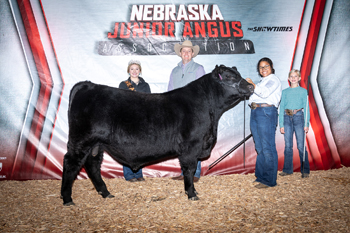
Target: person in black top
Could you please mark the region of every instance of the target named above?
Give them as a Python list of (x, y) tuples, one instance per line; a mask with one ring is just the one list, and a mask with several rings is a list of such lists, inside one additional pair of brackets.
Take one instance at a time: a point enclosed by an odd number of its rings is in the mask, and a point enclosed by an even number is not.
[[(119, 88), (127, 90), (135, 91), (140, 92), (151, 93), (151, 91), (149, 85), (144, 79), (139, 76), (140, 75), (142, 70), (140, 61), (136, 60), (130, 60), (128, 64), (127, 71), (128, 75), (129, 73), (129, 77), (127, 80), (120, 83)], [(123, 165), (123, 173), (126, 180), (132, 182), (141, 181), (145, 181), (146, 180), (143, 178), (142, 169), (141, 167), (137, 172), (133, 172), (131, 168)]]
[[(127, 90), (137, 91), (140, 92), (151, 93), (151, 91), (148, 83), (141, 77), (139, 77), (142, 71), (141, 65), (140, 61), (136, 60), (130, 60), (128, 64), (127, 73), (129, 74), (129, 78), (127, 80), (120, 83), (119, 88)], [(129, 82), (132, 85), (131, 90), (128, 86)]]

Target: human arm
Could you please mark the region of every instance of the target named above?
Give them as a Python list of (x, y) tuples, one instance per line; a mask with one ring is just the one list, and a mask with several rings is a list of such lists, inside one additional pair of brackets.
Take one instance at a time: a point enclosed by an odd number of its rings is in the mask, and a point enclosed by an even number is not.
[(282, 91), (282, 95), (280, 104), (279, 109), (279, 122), (280, 130), (281, 134), (284, 134), (285, 133), (284, 126), (284, 119), (285, 103), (285, 91)]
[[(285, 102), (286, 96), (285, 98), (286, 91), (284, 91), (286, 90), (282, 91), (282, 95), (279, 107), (279, 125), (281, 130), (283, 128), (284, 128), (284, 117), (285, 108), (285, 104), (286, 100)], [(284, 129), (283, 130), (283, 132), (281, 131), (282, 135), (284, 133)]]
[(174, 89), (173, 84), (173, 71), (170, 75), (168, 86), (167, 92), (168, 91), (170, 91)]
[(151, 93), (151, 91), (150, 87), (148, 83), (145, 84), (147, 84), (145, 88), (145, 91), (143, 92), (147, 93)]
[(201, 64), (200, 67), (197, 69), (196, 74), (196, 79), (197, 79), (203, 76), (204, 74), (205, 76), (205, 71), (203, 66)]
[(302, 108), (304, 108), (304, 114), (305, 126), (303, 127), (307, 128), (306, 127), (308, 128), (309, 127), (310, 119), (310, 106), (308, 102), (308, 95), (306, 90), (305, 89), (303, 96), (303, 106), (306, 106)]

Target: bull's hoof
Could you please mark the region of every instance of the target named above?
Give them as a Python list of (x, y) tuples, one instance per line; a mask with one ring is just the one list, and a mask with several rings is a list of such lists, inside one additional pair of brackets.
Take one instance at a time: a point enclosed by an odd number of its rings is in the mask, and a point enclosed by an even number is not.
[[(196, 191), (193, 192), (197, 195), (198, 195), (198, 192)], [(185, 191), (185, 194), (188, 195), (188, 193), (189, 192)]]
[(195, 201), (199, 200), (199, 199), (196, 195), (195, 197), (187, 198), (191, 201)]
[(113, 198), (114, 196), (109, 193), (110, 192), (104, 193), (101, 191), (99, 191), (98, 194), (102, 196), (104, 198)]
[(73, 202), (67, 202), (69, 203), (64, 203), (64, 206), (71, 206), (76, 204)]
[(110, 194), (106, 197), (104, 198), (114, 198), (115, 196)]

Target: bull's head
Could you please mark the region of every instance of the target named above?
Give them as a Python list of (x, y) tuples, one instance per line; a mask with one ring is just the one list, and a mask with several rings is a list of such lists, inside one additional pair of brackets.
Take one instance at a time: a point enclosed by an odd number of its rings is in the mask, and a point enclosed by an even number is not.
[(236, 92), (244, 97), (249, 97), (254, 91), (254, 86), (246, 81), (246, 80), (242, 78), (236, 67), (232, 67), (232, 68), (221, 65), (220, 66), (216, 65), (216, 66), (212, 73), (213, 73), (216, 78), (223, 84), (232, 88), (235, 89), (235, 93)]

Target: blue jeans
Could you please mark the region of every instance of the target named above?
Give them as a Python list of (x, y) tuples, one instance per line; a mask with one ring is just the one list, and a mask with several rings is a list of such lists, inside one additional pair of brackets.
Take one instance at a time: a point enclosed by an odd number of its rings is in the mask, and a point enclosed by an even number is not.
[(251, 110), (250, 126), (254, 141), (257, 154), (255, 171), (256, 181), (272, 187), (277, 185), (276, 181), (277, 179), (278, 161), (278, 157), (276, 147), (275, 138), (278, 115), (276, 107), (260, 107)]
[[(200, 178), (201, 170), (201, 161), (198, 161), (197, 166), (194, 177)], [(181, 176), (183, 176), (183, 172), (181, 172)]]
[[(301, 172), (302, 170), (303, 158), (305, 133), (304, 129), (305, 125), (304, 119), (304, 115), (303, 111), (299, 111), (291, 117), (284, 112), (284, 132), (285, 130), (284, 136), (285, 144), (284, 159), (284, 163), (283, 172), (290, 174), (294, 173), (293, 172), (293, 135), (295, 131), (297, 146), (299, 153), (301, 168)], [(305, 154), (304, 173), (310, 174), (310, 168), (308, 158), (308, 154), (305, 148)]]
[(123, 174), (125, 178), (126, 181), (127, 179), (127, 181), (131, 179), (136, 178), (136, 179), (139, 178), (143, 177), (142, 172), (142, 168), (141, 168), (136, 172), (134, 173), (132, 169), (130, 167), (124, 166), (123, 167)]

